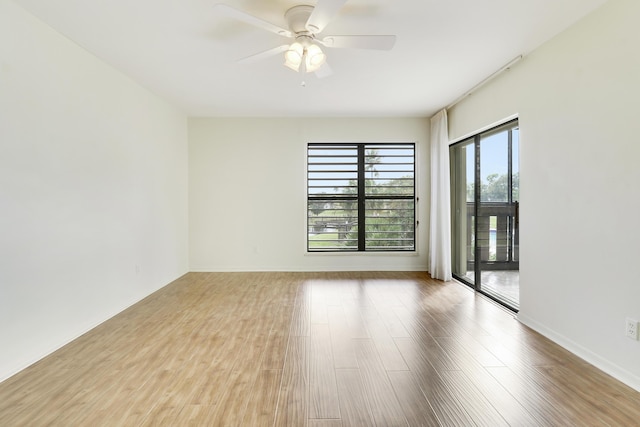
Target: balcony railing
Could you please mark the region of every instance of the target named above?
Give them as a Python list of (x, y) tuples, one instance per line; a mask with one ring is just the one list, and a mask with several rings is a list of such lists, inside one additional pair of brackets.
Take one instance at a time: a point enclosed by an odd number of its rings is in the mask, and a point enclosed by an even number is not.
[[(501, 270), (519, 270), (519, 259), (518, 202), (511, 203), (491, 202), (482, 202), (478, 207), (477, 234), (474, 233), (474, 218), (475, 208), (474, 203), (467, 203), (467, 241), (476, 243), (467, 246), (467, 258), (469, 266), (472, 266), (475, 260), (475, 245), (477, 248), (480, 262), (486, 269)], [(477, 241), (473, 241), (477, 235)]]

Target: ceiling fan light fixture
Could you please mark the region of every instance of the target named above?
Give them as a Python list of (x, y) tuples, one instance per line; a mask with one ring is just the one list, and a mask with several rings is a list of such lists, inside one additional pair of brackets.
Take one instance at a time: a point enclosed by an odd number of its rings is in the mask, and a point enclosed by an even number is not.
[(326, 55), (322, 51), (319, 46), (312, 44), (307, 47), (306, 51), (305, 60), (306, 72), (313, 72), (317, 70), (325, 63), (326, 59)]
[(319, 78), (332, 74), (331, 68), (326, 61), (326, 56), (320, 47), (335, 48), (346, 48), (380, 50), (390, 50), (395, 45), (396, 35), (341, 35), (320, 37), (320, 34), (348, 0), (317, 0), (314, 6), (302, 4), (291, 7), (285, 13), (286, 28), (280, 27), (253, 15), (223, 4), (214, 5), (221, 11), (230, 17), (262, 29), (293, 40), (286, 44), (281, 45), (238, 60), (239, 63), (250, 63), (279, 54), (284, 53), (284, 65), (297, 72), (315, 72)]
[(285, 61), (284, 65), (294, 70), (294, 71), (298, 71), (303, 60), (304, 52), (304, 48), (299, 42), (295, 42), (290, 45), (288, 50), (285, 53)]

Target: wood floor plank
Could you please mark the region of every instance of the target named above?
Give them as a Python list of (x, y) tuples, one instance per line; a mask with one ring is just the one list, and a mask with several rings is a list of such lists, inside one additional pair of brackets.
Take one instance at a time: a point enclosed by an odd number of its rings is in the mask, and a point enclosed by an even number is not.
[(223, 425), (239, 425), (244, 417), (249, 398), (259, 375), (260, 369), (272, 322), (267, 315), (268, 308), (265, 302), (267, 298), (263, 297), (259, 299), (261, 307), (257, 309), (257, 322), (251, 326), (251, 331), (240, 351), (236, 356), (236, 362), (233, 367), (224, 392), (219, 398), (218, 409), (214, 416)]
[(313, 419), (331, 418), (340, 419), (340, 414), (339, 399), (335, 376), (335, 367), (334, 367), (330, 334), (328, 325), (320, 324), (311, 324), (311, 330), (309, 360), (309, 417)]
[(239, 425), (244, 417), (250, 394), (253, 386), (257, 379), (259, 372), (255, 370), (234, 369), (231, 373), (228, 381), (224, 390), (220, 395), (219, 402), (216, 406), (216, 411), (214, 414), (214, 419), (218, 420), (221, 425)]
[(280, 304), (275, 308), (274, 313), (275, 319), (268, 337), (264, 352), (264, 356), (261, 368), (267, 370), (281, 370), (284, 363), (292, 316), (293, 304)]
[(549, 398), (546, 391), (535, 382), (526, 379), (517, 375), (508, 367), (485, 368), (504, 388), (510, 392), (531, 417), (530, 419), (533, 425), (542, 427), (547, 426), (572, 425), (571, 416), (564, 411), (560, 410)]
[(421, 353), (422, 357), (432, 365), (436, 371), (455, 370), (460, 370), (460, 368), (451, 358), (438, 343), (435, 339), (430, 336), (421, 333), (412, 338), (395, 338), (396, 343), (404, 343), (404, 349), (413, 349), (413, 350)]
[(276, 410), (276, 426), (305, 426), (308, 418), (309, 387), (308, 368), (308, 356), (309, 338), (292, 336), (289, 341), (286, 358), (283, 370), (281, 385), (278, 398), (278, 404)]
[[(31, 422), (37, 425), (48, 425), (54, 421), (58, 414), (44, 409), (48, 407), (59, 407), (65, 405), (69, 408), (69, 401), (75, 396), (78, 391), (72, 384), (67, 383), (64, 387), (58, 388), (56, 392), (41, 402), (36, 402), (32, 403), (27, 407), (23, 408), (22, 414), (15, 414), (19, 416), (11, 421), (19, 425), (23, 416), (31, 418)], [(76, 407), (77, 411), (80, 408)]]
[(463, 371), (444, 371), (440, 373), (445, 383), (452, 392), (456, 399), (461, 402), (461, 405), (477, 425), (490, 426), (506, 426), (510, 425), (495, 409), (488, 400), (486, 396), (475, 387), (470, 379), (468, 379)]
[[(18, 424), (22, 420), (30, 420), (38, 413), (44, 410), (51, 395), (57, 394), (63, 387), (69, 377), (74, 378), (73, 374), (67, 369), (44, 369), (42, 363), (33, 370), (26, 370), (16, 375), (17, 379), (10, 378), (10, 382), (0, 384), (2, 400), (0, 400), (0, 425), (5, 424), (9, 425)], [(48, 359), (56, 366), (55, 360)]]
[[(483, 350), (479, 350), (478, 344), (472, 337), (467, 337), (465, 343), (459, 343), (453, 338), (441, 338), (435, 339), (457, 364), (465, 375), (463, 379), (455, 378), (460, 385), (467, 380), (473, 387), (479, 391), (481, 396), (495, 408), (497, 409), (501, 416), (508, 424), (524, 426), (530, 425), (535, 426), (534, 418), (521, 403), (486, 370), (487, 360), (492, 361), (493, 356)], [(498, 367), (502, 367), (502, 362), (494, 363)], [(442, 373), (446, 379), (448, 372)], [(480, 398), (473, 400), (484, 400)]]
[(309, 281), (311, 295), (310, 312), (310, 320), (311, 324), (328, 324), (327, 301), (327, 291), (323, 285), (324, 282)]
[(539, 365), (561, 365), (569, 361), (580, 364), (587, 364), (584, 360), (580, 359), (572, 353), (547, 339), (541, 335), (533, 331), (520, 337), (531, 351), (538, 353), (547, 360)]
[(343, 427), (343, 422), (339, 419), (310, 419), (308, 425), (308, 427)]
[(640, 419), (640, 393), (619, 382), (520, 323), (510, 313), (455, 282), (439, 282), (420, 272), (333, 272), (311, 273), (252, 272), (244, 273), (189, 273), (0, 384), (0, 426), (103, 426), (190, 425), (311, 426), (392, 425), (461, 426), (484, 425), (545, 426), (634, 426)]
[(394, 311), (395, 308), (403, 308), (404, 306), (398, 297), (398, 293), (402, 292), (403, 288), (407, 285), (400, 281), (383, 281), (380, 285), (375, 287), (369, 294), (378, 315), (384, 324), (389, 334), (393, 338), (405, 338), (411, 336), (403, 324)]
[(403, 370), (409, 370), (401, 354), (397, 348), (395, 342), (378, 313), (375, 309), (364, 309), (364, 318), (370, 335), (382, 362), (386, 370), (390, 371)]
[[(535, 368), (540, 372), (549, 380), (556, 384), (561, 385), (565, 384), (570, 380), (575, 384), (575, 388), (557, 387), (561, 391), (565, 402), (571, 404), (575, 404), (577, 408), (583, 405), (588, 407), (597, 414), (595, 417), (603, 422), (603, 424), (614, 426), (629, 426), (635, 423), (640, 424), (640, 419), (635, 416), (629, 411), (609, 411), (612, 405), (621, 408), (624, 403), (617, 399), (612, 399), (608, 396), (606, 391), (601, 388), (587, 376), (575, 376), (574, 373), (562, 366), (551, 366), (549, 367), (539, 367)], [(635, 407), (636, 411), (640, 411), (640, 398), (635, 403)]]
[(423, 311), (422, 308), (410, 310), (407, 308), (394, 308), (394, 311), (403, 323), (403, 324), (413, 337), (417, 333), (425, 334), (434, 337), (448, 337), (452, 336), (452, 332), (448, 328), (435, 320), (427, 311)]
[(214, 407), (218, 405), (222, 394), (228, 383), (231, 373), (231, 369), (226, 369), (212, 368), (210, 369), (199, 371), (202, 381), (194, 387), (194, 391), (192, 396), (186, 403), (193, 406)]
[(360, 426), (367, 427), (375, 425), (371, 417), (371, 410), (365, 396), (364, 386), (361, 379), (360, 372), (358, 369), (338, 369), (336, 373), (337, 384), (340, 395), (340, 406), (341, 418), (344, 425), (353, 426), (355, 427)]
[(365, 321), (362, 316), (362, 308), (367, 306), (369, 303), (365, 295), (359, 294), (356, 293), (357, 297), (353, 297), (349, 300), (344, 300), (342, 304), (346, 323), (345, 324), (349, 333), (351, 338), (370, 338), (369, 330)]
[(421, 352), (416, 351), (411, 340), (405, 339), (397, 339), (398, 346), (407, 363), (414, 378), (439, 420), (444, 425), (452, 426), (461, 425), (474, 425), (474, 423), (457, 398), (447, 386), (439, 374)]
[[(556, 384), (535, 368), (520, 368), (515, 373), (519, 387), (528, 384), (528, 393), (535, 396), (538, 402), (543, 400), (547, 402), (546, 406), (550, 414), (555, 414), (551, 421), (552, 425), (558, 425), (563, 419), (565, 424), (582, 425), (607, 425), (601, 418), (599, 412), (578, 396), (573, 393), (571, 388), (567, 388), (565, 384)], [(496, 368), (486, 368), (492, 370)]]
[[(571, 384), (573, 383), (573, 378), (583, 381), (587, 381), (592, 398), (596, 398), (601, 400), (611, 407), (616, 408), (616, 414), (631, 419), (640, 420), (640, 395), (630, 387), (618, 381), (616, 381), (609, 375), (589, 364), (577, 364), (567, 363), (560, 366), (560, 369), (568, 371), (566, 375), (572, 379)], [(564, 383), (569, 384), (569, 382), (565, 380)]]
[(185, 405), (174, 419), (174, 425), (193, 427), (197, 427), (205, 425), (212, 425), (213, 415), (215, 411), (215, 407), (204, 405)]
[(484, 367), (490, 367), (505, 366), (505, 364), (473, 338), (469, 335), (464, 334), (456, 338), (450, 337), (438, 337), (435, 340), (447, 353), (452, 360), (459, 366), (464, 368), (463, 364), (466, 363), (471, 366), (478, 365)]
[(365, 394), (369, 403), (372, 418), (375, 425), (390, 426), (402, 426), (407, 424), (407, 422), (400, 404), (389, 380), (378, 350), (371, 339), (361, 339), (356, 341), (356, 355), (358, 359), (360, 368), (359, 370)]
[(410, 371), (394, 371), (388, 373), (390, 380), (409, 426), (416, 426), (435, 427), (441, 425), (433, 409), (417, 383), (413, 375)]
[(303, 283), (299, 286), (296, 298), (291, 326), (291, 336), (296, 337), (308, 337), (310, 333), (310, 325), (311, 321), (310, 317), (311, 303), (311, 295), (310, 286), (307, 284)]
[(331, 339), (332, 352), (335, 369), (348, 369), (352, 368), (356, 369), (359, 367), (355, 353), (354, 337), (348, 325), (343, 306), (328, 306), (329, 323), (329, 327)]
[(551, 359), (532, 349), (519, 339), (498, 334), (499, 335), (481, 336), (473, 338), (498, 358), (506, 366), (513, 367), (524, 366), (528, 367), (535, 366), (546, 366), (554, 363)]
[(278, 395), (282, 379), (282, 370), (260, 370), (258, 376), (249, 394), (248, 402), (243, 419), (240, 425), (254, 426), (259, 427), (267, 427), (274, 426)]

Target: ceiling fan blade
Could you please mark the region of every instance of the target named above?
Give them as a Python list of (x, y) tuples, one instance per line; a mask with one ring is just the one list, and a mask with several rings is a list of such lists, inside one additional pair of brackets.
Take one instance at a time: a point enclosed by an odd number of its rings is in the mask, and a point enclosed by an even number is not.
[(244, 58), (238, 60), (237, 62), (243, 64), (248, 64), (256, 62), (278, 54), (284, 52), (289, 49), (289, 45), (285, 44), (265, 51), (254, 54)]
[(273, 33), (286, 37), (293, 37), (293, 35), (290, 31), (242, 11), (239, 10), (225, 4), (217, 4), (213, 7), (227, 16), (246, 23)]
[(320, 78), (324, 78), (332, 75), (333, 74), (333, 70), (332, 69), (326, 61), (319, 69), (315, 71), (315, 73), (316, 77)]
[(391, 50), (395, 44), (396, 39), (396, 35), (345, 35), (343, 36), (328, 36), (323, 38), (320, 42), (325, 46), (331, 48), (351, 48), (362, 49), (385, 50)]
[(306, 24), (306, 29), (314, 34), (320, 33), (346, 2), (348, 0), (318, 0), (318, 1)]

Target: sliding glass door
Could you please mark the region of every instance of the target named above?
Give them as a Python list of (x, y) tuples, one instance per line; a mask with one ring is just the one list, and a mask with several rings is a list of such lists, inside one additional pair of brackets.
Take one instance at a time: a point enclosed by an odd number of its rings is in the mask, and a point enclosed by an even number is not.
[(455, 145), (450, 148), (452, 201), (452, 260), (453, 264), (452, 271), (457, 278), (471, 285), (475, 285), (475, 258), (476, 254), (475, 245), (476, 241), (475, 228), (475, 171), (476, 145), (473, 139)]
[(452, 259), (454, 276), (483, 293), (514, 309), (519, 306), (519, 173), (518, 164), (519, 142), (519, 130), (517, 120), (479, 134), (453, 145), (450, 149), (452, 194)]

